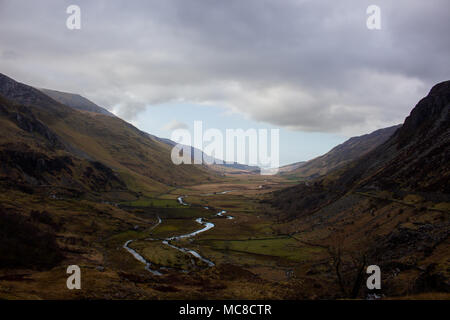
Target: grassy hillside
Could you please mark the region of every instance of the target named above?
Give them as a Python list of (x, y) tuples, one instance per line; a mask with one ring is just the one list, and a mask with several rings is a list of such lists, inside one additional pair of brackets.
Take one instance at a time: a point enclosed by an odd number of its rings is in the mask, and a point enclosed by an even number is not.
[[(0, 92), (6, 99), (11, 100), (9, 104), (10, 114), (28, 114), (38, 126), (42, 126), (58, 146), (57, 149), (70, 155), (75, 158), (99, 162), (113, 170), (132, 191), (147, 193), (163, 193), (171, 187), (183, 184), (187, 185), (214, 178), (213, 174), (202, 166), (192, 165), (173, 165), (170, 157), (171, 147), (141, 131), (119, 118), (101, 114), (76, 110), (59, 103), (35, 89), (15, 81), (2, 75), (0, 79)], [(17, 143), (16, 137), (21, 135), (24, 128), (20, 128), (3, 136), (3, 143)], [(3, 119), (5, 129), (14, 125), (10, 120)], [(35, 135), (31, 134), (27, 143), (31, 145), (35, 144)]]

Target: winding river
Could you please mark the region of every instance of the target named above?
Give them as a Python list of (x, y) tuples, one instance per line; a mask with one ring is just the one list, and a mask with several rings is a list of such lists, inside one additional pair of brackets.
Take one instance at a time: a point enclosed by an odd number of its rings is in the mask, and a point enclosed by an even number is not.
[[(191, 249), (177, 246), (170, 242), (193, 237), (201, 233), (209, 230), (215, 227), (213, 223), (205, 221), (202, 217), (194, 220), (201, 225), (203, 225), (203, 228), (193, 232), (187, 234), (176, 236), (169, 237), (162, 240), (163, 244), (184, 253), (189, 254), (202, 261), (210, 267), (216, 265), (211, 261), (203, 257), (197, 252)], [(133, 249), (128, 246), (135, 240), (128, 240), (124, 243), (123, 248), (126, 249), (137, 260), (145, 265), (145, 269), (150, 272), (154, 275), (160, 276), (163, 274), (158, 271), (151, 268), (152, 263), (146, 260), (146, 259)], [(189, 204), (185, 202), (183, 196), (179, 196), (177, 200), (181, 205), (188, 206)], [(158, 226), (163, 221), (158, 215), (158, 222), (150, 229), (152, 230)], [(222, 217), (228, 212), (224, 210), (220, 210), (216, 215)], [(228, 219), (234, 219), (234, 216), (224, 216)], [(225, 191), (215, 194), (224, 194), (231, 191)], [(204, 207), (204, 209), (209, 210), (209, 207)], [(149, 238), (148, 240), (157, 240)]]

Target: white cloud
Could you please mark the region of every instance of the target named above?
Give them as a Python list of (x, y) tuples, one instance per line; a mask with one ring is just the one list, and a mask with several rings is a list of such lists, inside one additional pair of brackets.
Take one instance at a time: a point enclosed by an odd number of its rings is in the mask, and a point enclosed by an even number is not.
[(82, 30), (70, 31), (65, 28), (65, 7), (58, 1), (39, 1), (7, 0), (0, 2), (0, 51), (4, 57), (20, 57), (20, 63), (11, 59), (0, 59), (0, 72), (35, 86), (80, 93), (128, 120), (135, 120), (148, 106), (171, 102), (181, 102), (222, 105), (253, 119), (296, 130), (344, 133), (350, 135), (364, 133), (377, 128), (402, 122), (419, 98), (425, 95), (432, 85), (447, 78), (450, 70), (450, 38), (446, 37), (450, 24), (446, 13), (450, 7), (448, 0), (435, 0), (432, 6), (421, 0), (378, 0), (382, 16), (382, 31), (369, 31), (366, 27), (366, 3), (362, 1), (293, 1), (230, 0), (224, 1), (181, 0), (151, 1), (79, 1), (82, 12)]

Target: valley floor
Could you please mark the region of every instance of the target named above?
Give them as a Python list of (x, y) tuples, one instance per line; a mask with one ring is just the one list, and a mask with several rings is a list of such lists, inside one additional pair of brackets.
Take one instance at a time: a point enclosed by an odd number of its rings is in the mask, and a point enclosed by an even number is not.
[[(359, 251), (363, 236), (357, 232), (369, 224), (394, 224), (400, 221), (390, 220), (385, 216), (403, 204), (395, 203), (391, 209), (386, 209), (385, 199), (369, 199), (358, 202), (359, 210), (351, 203), (343, 203), (341, 208), (334, 208), (332, 216), (328, 211), (322, 213), (322, 219), (288, 219), (262, 201), (268, 193), (289, 186), (294, 182), (278, 177), (268, 177), (256, 175), (226, 176), (221, 182), (175, 188), (164, 194), (142, 196), (117, 203), (110, 199), (101, 203), (88, 200), (46, 199), (43, 205), (42, 195), (29, 196), (25, 203), (20, 192), (3, 195), (2, 207), (12, 210), (23, 208), (47, 209), (55, 218), (57, 242), (65, 258), (54, 267), (0, 269), (0, 298), (7, 299), (307, 299), (344, 297), (335, 272), (333, 249), (335, 244), (340, 241), (352, 252)], [(423, 296), (417, 295), (412, 287), (420, 273), (420, 269), (402, 271), (385, 294), (385, 298), (405, 297), (416, 298), (449, 298), (448, 294), (431, 290)], [(426, 259), (432, 259), (439, 269), (448, 266), (448, 240), (444, 239)], [(79, 265), (82, 273), (82, 290), (68, 290), (66, 268), (73, 264)], [(366, 221), (358, 216), (358, 212), (373, 210), (373, 217), (378, 216), (378, 222)], [(188, 237), (172, 238), (205, 228), (206, 223), (214, 225), (205, 231)], [(351, 235), (349, 240), (340, 240), (336, 235), (344, 230)], [(427, 219), (441, 219), (442, 212), (434, 211)], [(409, 218), (414, 207), (405, 206), (403, 215)], [(408, 223), (418, 223), (423, 215), (415, 215)], [(377, 206), (371, 201), (383, 201), (383, 205)]]

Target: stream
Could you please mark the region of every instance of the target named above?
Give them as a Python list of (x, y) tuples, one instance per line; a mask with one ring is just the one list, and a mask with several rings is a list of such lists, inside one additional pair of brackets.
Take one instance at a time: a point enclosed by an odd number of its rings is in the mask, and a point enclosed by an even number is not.
[[(216, 265), (211, 261), (203, 257), (197, 252), (191, 249), (177, 246), (170, 242), (193, 237), (201, 233), (209, 230), (215, 227), (213, 223), (205, 221), (203, 218), (197, 218), (195, 221), (204, 227), (198, 230), (187, 234), (176, 236), (169, 237), (162, 240), (163, 244), (184, 253), (189, 254), (202, 261), (210, 267)], [(145, 269), (155, 275), (159, 276), (163, 275), (159, 271), (151, 269), (152, 263), (146, 260), (146, 259), (133, 249), (129, 247), (129, 244), (135, 240), (130, 239), (126, 241), (122, 248), (126, 249), (137, 260), (145, 265)], [(185, 202), (183, 196), (179, 196), (177, 200), (181, 205), (188, 206), (189, 204)], [(150, 229), (152, 230), (158, 226), (163, 221), (158, 215), (158, 222)], [(228, 212), (224, 210), (220, 210), (216, 215), (222, 217)], [(228, 219), (234, 219), (234, 216), (224, 216)], [(224, 194), (231, 191), (225, 191), (215, 194)], [(209, 210), (209, 207), (204, 207), (204, 209)], [(145, 240), (157, 240), (149, 238)]]

